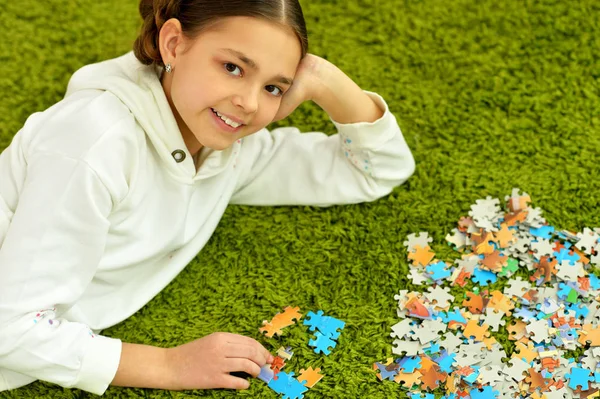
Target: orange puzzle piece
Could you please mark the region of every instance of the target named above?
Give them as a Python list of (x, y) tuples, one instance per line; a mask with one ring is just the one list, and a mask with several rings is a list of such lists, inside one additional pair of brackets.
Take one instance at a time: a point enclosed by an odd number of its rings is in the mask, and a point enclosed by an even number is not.
[(313, 370), (311, 366), (307, 370), (301, 369), (300, 374), (297, 378), (297, 380), (304, 384), (306, 387), (311, 388), (320, 380), (323, 378), (323, 375), (319, 373), (321, 369), (317, 368)]
[(600, 329), (595, 327), (591, 324), (584, 324), (579, 334), (578, 342), (585, 346), (589, 342), (592, 347), (600, 346)]
[(472, 337), (478, 341), (483, 341), (485, 337), (489, 337), (489, 326), (485, 324), (479, 325), (477, 320), (472, 319), (467, 322), (463, 334), (466, 338)]
[(281, 336), (282, 329), (296, 323), (292, 320), (299, 320), (303, 316), (299, 312), (300, 308), (289, 306), (285, 308), (283, 313), (276, 314), (270, 322), (266, 321), (267, 320), (263, 321), (263, 327), (259, 328), (259, 332), (266, 332), (265, 336), (271, 338), (276, 334)]
[(408, 259), (413, 261), (414, 266), (427, 266), (435, 256), (435, 253), (430, 250), (432, 249), (428, 246), (422, 247), (418, 245), (415, 245), (415, 251), (408, 254)]

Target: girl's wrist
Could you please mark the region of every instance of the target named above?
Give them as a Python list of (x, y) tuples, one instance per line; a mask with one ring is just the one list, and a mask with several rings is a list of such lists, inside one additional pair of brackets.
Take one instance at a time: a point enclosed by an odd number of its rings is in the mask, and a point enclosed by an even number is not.
[(359, 86), (338, 67), (326, 60), (322, 60), (315, 68), (318, 77), (313, 94), (312, 100), (318, 105), (337, 123), (344, 124), (363, 122), (373, 122), (382, 117), (383, 111)]

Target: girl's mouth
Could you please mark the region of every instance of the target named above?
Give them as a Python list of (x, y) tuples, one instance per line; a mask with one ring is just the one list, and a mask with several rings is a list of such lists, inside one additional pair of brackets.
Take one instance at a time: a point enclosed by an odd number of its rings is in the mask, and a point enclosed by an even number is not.
[(212, 108), (211, 107), (212, 118), (215, 122), (217, 126), (221, 129), (231, 133), (235, 133), (239, 131), (245, 125), (241, 124), (237, 124), (237, 123), (229, 120), (229, 124), (222, 118), (217, 114), (217, 111)]

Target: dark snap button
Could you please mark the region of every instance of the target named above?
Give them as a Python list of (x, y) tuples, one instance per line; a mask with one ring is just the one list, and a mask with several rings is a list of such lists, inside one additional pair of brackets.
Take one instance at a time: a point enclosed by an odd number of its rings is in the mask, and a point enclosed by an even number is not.
[(174, 151), (173, 150), (172, 155), (173, 157), (177, 163), (180, 163), (184, 161), (186, 157), (186, 155), (184, 151), (179, 149)]

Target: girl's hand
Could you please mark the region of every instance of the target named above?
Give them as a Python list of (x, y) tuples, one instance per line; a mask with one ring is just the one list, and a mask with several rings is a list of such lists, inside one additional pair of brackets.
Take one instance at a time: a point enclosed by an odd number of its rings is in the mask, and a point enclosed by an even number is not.
[(318, 96), (322, 86), (322, 82), (321, 75), (328, 62), (324, 59), (315, 55), (308, 53), (301, 61), (295, 75), (293, 84), (283, 96), (281, 102), (279, 109), (272, 122), (281, 120), (285, 118), (293, 112), (299, 105), (305, 101), (312, 100)]
[(218, 332), (173, 348), (168, 348), (168, 367), (170, 371), (173, 390), (202, 389), (224, 388), (233, 389), (246, 389), (250, 386), (247, 380), (230, 375), (229, 373), (243, 371), (257, 378), (262, 366), (273, 361), (273, 356), (258, 342), (251, 338), (235, 334)]
[(334, 64), (320, 57), (308, 53), (302, 60), (299, 65), (292, 85), (283, 96), (279, 109), (274, 118), (273, 122), (283, 119), (293, 112), (302, 102), (312, 100), (326, 112), (331, 119), (339, 123), (346, 124), (361, 122), (373, 122), (381, 118), (384, 112), (356, 83)]

